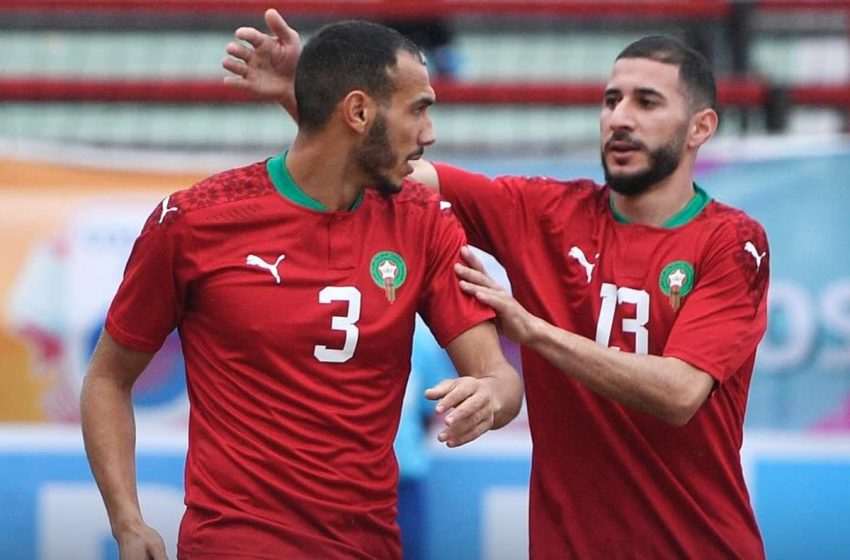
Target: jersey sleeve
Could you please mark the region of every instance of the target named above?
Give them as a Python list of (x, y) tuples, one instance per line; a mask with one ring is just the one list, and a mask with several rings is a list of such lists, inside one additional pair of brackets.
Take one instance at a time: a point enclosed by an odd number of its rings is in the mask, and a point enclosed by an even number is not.
[(543, 189), (528, 188), (530, 180), (522, 177), (502, 177), (491, 179), (482, 174), (473, 173), (445, 164), (435, 164), (439, 179), (441, 197), (452, 204), (454, 212), (464, 229), (471, 244), (493, 255), (500, 261), (509, 254), (511, 246), (515, 249), (517, 236), (522, 236), (538, 222), (538, 206)]
[(670, 334), (663, 355), (681, 359), (706, 372), (722, 383), (735, 374), (748, 358), (752, 357), (766, 329), (767, 321), (767, 294), (769, 279), (769, 258), (767, 237), (760, 225), (746, 217), (745, 222), (726, 229), (718, 234), (713, 242), (707, 245), (702, 265), (698, 268), (695, 287), (685, 302)]
[(444, 208), (439, 211), (430, 240), (425, 283), (420, 298), (418, 311), (440, 345), (444, 348), (455, 338), (479, 323), (494, 318), (495, 314), (491, 309), (460, 290), (459, 280), (454, 271), (454, 264), (462, 261), (459, 250), (466, 244), (466, 237), (450, 208)]
[(105, 329), (120, 345), (142, 352), (156, 352), (170, 333), (176, 328), (182, 313), (184, 292), (178, 284), (175, 267), (176, 219), (172, 218), (161, 224), (160, 219), (161, 209), (155, 209), (135, 242), (124, 271), (124, 276), (107, 314)]

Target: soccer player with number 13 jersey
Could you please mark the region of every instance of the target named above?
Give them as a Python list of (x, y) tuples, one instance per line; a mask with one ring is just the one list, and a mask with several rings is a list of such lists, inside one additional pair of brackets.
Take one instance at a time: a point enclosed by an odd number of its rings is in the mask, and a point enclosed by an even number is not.
[[(705, 58), (669, 37), (647, 37), (629, 45), (619, 54), (601, 98), (600, 141), (606, 183), (503, 176), (492, 179), (449, 166), (418, 162), (413, 177), (440, 190), (456, 212), (472, 243), (490, 252), (504, 265), (513, 289), (512, 297), (493, 281), (467, 249), (467, 266), (456, 266), (462, 288), (496, 310), (503, 332), (521, 344), (533, 449), (530, 494), (530, 556), (534, 559), (762, 559), (765, 553), (739, 462), (745, 410), (757, 345), (765, 331), (770, 258), (764, 229), (745, 213), (717, 202), (693, 182), (697, 150), (713, 136), (718, 124), (714, 76)], [(232, 84), (275, 99), (291, 114), (297, 114), (290, 72), (274, 61), (278, 53), (297, 50), (297, 34), (279, 32), (285, 25), (277, 12), (267, 11), (266, 20), (276, 37), (238, 29), (237, 37), (251, 40), (250, 51), (227, 50), (243, 64), (225, 63)]]

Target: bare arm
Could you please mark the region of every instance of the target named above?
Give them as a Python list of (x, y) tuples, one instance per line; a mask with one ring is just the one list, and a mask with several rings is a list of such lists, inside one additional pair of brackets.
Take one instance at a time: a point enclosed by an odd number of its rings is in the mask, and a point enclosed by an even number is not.
[(436, 168), (432, 163), (423, 159), (411, 161), (414, 170), (410, 177), (414, 180), (427, 186), (430, 187), (439, 192), (440, 189), (439, 178)]
[(150, 559), (158, 560), (167, 558), (163, 541), (159, 534), (144, 523), (138, 500), (135, 466), (135, 427), (131, 396), (133, 385), (151, 359), (153, 355), (128, 349), (116, 343), (108, 333), (104, 330), (96, 348), (83, 383), (81, 398), (82, 429), (87, 456), (105, 504), (114, 536), (119, 545), (121, 560)]
[(551, 363), (595, 392), (632, 408), (646, 412), (676, 426), (685, 425), (709, 396), (714, 385), (714, 379), (708, 374), (676, 358), (634, 354), (603, 347), (591, 340), (559, 328), (529, 313), (485, 272), (481, 264), (467, 247), (461, 252), (471, 267), (456, 265), (456, 270), (461, 280), (461, 288), (493, 308), (497, 314), (500, 327), (511, 339), (534, 350)]
[(426, 391), (426, 398), (439, 401), (435, 410), (439, 413), (448, 412), (446, 419), (446, 429), (437, 436), (450, 447), (460, 446), (473, 440), (489, 430), (501, 428), (513, 419), (520, 411), (522, 396), (522, 385), (519, 375), (503, 356), (495, 325), (488, 321), (479, 324), (454, 339), (446, 349), (461, 377), (454, 379), (446, 379)]

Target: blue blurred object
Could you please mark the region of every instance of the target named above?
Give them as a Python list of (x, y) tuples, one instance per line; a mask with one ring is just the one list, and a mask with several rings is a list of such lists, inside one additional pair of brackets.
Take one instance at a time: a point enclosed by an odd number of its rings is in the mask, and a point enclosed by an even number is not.
[(401, 532), (405, 560), (419, 560), (427, 557), (426, 542), (424, 538), (424, 482), (429, 472), (429, 453), (427, 447), (427, 427), (435, 417), (433, 412), (435, 404), (424, 397), (424, 391), (443, 379), (455, 376), (455, 369), (446, 352), (439, 345), (422, 319), (417, 315), (414, 335), (411, 372), (406, 390), (399, 429), (394, 445), (400, 470), (398, 520)]
[(433, 386), (443, 379), (456, 376), (454, 367), (447, 353), (439, 345), (422, 319), (417, 314), (413, 345), (411, 372), (406, 391), (399, 430), (394, 444), (402, 478), (418, 479), (425, 475), (428, 469), (428, 456), (426, 448), (426, 437), (427, 427), (435, 417), (434, 412), (435, 402), (430, 401), (424, 397), (424, 390)]
[(850, 557), (850, 463), (846, 458), (842, 460), (825, 458), (820, 461), (790, 456), (758, 460), (754, 467), (758, 488), (754, 493), (754, 507), (757, 513), (765, 541), (767, 557), (773, 560), (795, 560), (814, 557), (820, 560), (845, 560)]

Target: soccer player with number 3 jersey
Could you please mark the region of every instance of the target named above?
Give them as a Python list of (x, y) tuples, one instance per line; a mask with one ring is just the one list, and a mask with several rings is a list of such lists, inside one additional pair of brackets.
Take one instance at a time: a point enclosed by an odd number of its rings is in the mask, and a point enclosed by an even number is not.
[[(521, 345), (533, 449), (530, 494), (530, 557), (536, 559), (762, 559), (765, 553), (739, 462), (744, 417), (757, 346), (765, 331), (770, 258), (764, 229), (744, 213), (716, 201), (693, 181), (697, 150), (713, 136), (718, 124), (714, 75), (704, 57), (668, 37), (647, 37), (630, 44), (617, 58), (601, 98), (600, 145), (606, 183), (519, 177), (490, 178), (445, 165), (417, 162), (414, 178), (440, 190), (462, 223), (472, 243), (493, 254), (505, 268), (514, 291), (512, 296), (491, 279), (468, 249), (463, 250), (468, 265), (455, 266), (463, 289), (495, 309), (503, 332)], [(245, 29), (236, 32), (254, 46), (247, 53), (227, 48), (242, 63), (226, 62), (232, 84), (277, 100), (297, 118), (297, 100), (291, 94), (293, 75), (274, 61), (277, 54), (297, 49), (297, 35), (279, 33), (284, 20), (272, 9), (265, 18), (276, 37)]]
[(87, 451), (123, 560), (167, 557), (159, 534), (144, 523), (136, 494), (130, 389), (167, 335), (177, 327), (184, 352), (191, 409), (185, 479), (186, 511), (179, 530), (178, 557), (183, 560), (398, 559), (402, 554), (396, 517), (398, 470), (393, 447), (410, 366), (415, 315), (420, 313), (463, 377), (443, 382), (425, 392), (447, 416), (439, 439), (454, 448), (508, 422), (518, 413), (522, 394), (520, 377), (503, 357), (490, 308), (461, 290), (454, 271), (466, 240), (459, 223), (431, 189), (404, 179), (435, 136), (427, 110), (435, 99), (420, 50), (393, 30), (363, 21), (328, 25), (306, 46), (298, 64), (302, 115), (295, 143), (277, 157), (215, 175), (165, 199), (152, 212), (136, 242), (88, 372), (82, 394), (83, 429)]

